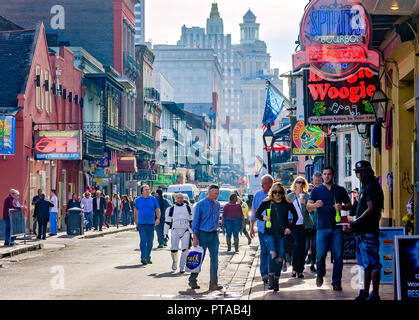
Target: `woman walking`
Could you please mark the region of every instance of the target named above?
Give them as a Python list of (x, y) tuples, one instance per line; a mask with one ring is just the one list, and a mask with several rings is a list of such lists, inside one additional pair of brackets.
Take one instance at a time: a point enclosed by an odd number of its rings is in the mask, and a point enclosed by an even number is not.
[(129, 220), (130, 212), (131, 209), (130, 202), (127, 195), (124, 195), (122, 198), (120, 209), (121, 212), (120, 215), (122, 218), (122, 225), (125, 226), (129, 224)]
[(303, 275), (306, 253), (306, 239), (308, 232), (313, 229), (314, 223), (309, 213), (306, 208), (307, 201), (309, 196), (308, 192), (308, 183), (304, 177), (299, 176), (295, 179), (290, 188), (292, 192), (288, 194), (288, 198), (291, 200), (298, 215), (298, 219), (292, 231), (292, 239), (293, 243), (292, 256), (292, 264), (293, 270), (291, 276), (293, 277), (304, 278), (304, 273)]
[(120, 211), (121, 201), (119, 194), (115, 194), (114, 193), (112, 202), (113, 206), (113, 218), (110, 220), (114, 223), (113, 224), (117, 225), (118, 223), (119, 215)]
[(228, 247), (227, 251), (231, 251), (231, 236), (233, 233), (235, 252), (239, 252), (239, 233), (242, 228), (243, 214), (241, 205), (241, 201), (234, 192), (229, 198), (229, 203), (224, 206), (223, 211), (223, 224), (226, 228), (226, 235), (227, 247)]
[(105, 224), (108, 229), (111, 222), (111, 216), (112, 218), (114, 208), (113, 205), (112, 201), (111, 201), (109, 196), (106, 196), (105, 198), (107, 206), (106, 205), (105, 218)]
[(132, 225), (135, 223), (134, 220), (134, 206), (135, 204), (132, 196), (131, 195), (127, 198), (129, 199), (130, 207), (129, 220), (129, 224), (133, 224)]
[[(275, 292), (279, 290), (279, 280), (285, 253), (285, 236), (291, 234), (291, 230), (295, 224), (298, 218), (297, 213), (292, 203), (288, 202), (285, 197), (285, 190), (280, 182), (275, 182), (272, 186), (268, 194), (268, 198), (264, 200), (256, 211), (255, 216), (258, 220), (265, 221), (264, 241), (269, 251), (268, 278), (268, 289), (272, 291), (272, 288)], [(288, 212), (291, 212), (293, 217), (291, 225), (288, 220)], [(266, 210), (267, 214), (265, 216), (261, 214)]]

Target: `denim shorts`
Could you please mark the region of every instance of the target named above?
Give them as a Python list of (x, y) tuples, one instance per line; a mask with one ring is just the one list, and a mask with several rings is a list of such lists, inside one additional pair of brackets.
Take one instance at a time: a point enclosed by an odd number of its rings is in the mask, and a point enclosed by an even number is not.
[(357, 263), (366, 271), (380, 271), (382, 267), (380, 262), (379, 249), (379, 234), (361, 234), (356, 236), (356, 251)]
[(273, 236), (268, 234), (264, 234), (263, 238), (269, 254), (271, 251), (275, 251), (277, 253), (277, 257), (279, 257), (284, 258), (285, 254), (285, 236), (282, 235), (278, 236)]

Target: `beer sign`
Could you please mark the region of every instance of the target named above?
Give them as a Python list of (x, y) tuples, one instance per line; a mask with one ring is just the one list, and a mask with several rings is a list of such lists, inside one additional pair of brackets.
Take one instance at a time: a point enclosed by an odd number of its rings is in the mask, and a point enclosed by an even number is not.
[(81, 130), (68, 130), (66, 131), (35, 131), (35, 146), (34, 151), (36, 160), (82, 160)]

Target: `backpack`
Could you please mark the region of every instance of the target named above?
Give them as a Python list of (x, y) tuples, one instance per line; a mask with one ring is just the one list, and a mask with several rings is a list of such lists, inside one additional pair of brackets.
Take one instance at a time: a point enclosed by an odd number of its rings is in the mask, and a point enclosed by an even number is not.
[[(172, 206), (169, 211), (169, 217), (172, 217), (174, 212), (174, 206)], [(186, 205), (189, 215), (191, 215), (191, 209), (189, 205)]]

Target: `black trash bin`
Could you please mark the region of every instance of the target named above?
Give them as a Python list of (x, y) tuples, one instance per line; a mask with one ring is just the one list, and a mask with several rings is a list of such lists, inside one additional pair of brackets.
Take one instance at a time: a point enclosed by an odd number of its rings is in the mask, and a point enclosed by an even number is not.
[(83, 235), (84, 233), (84, 222), (83, 209), (75, 207), (68, 210), (67, 219), (67, 234), (70, 235)]

